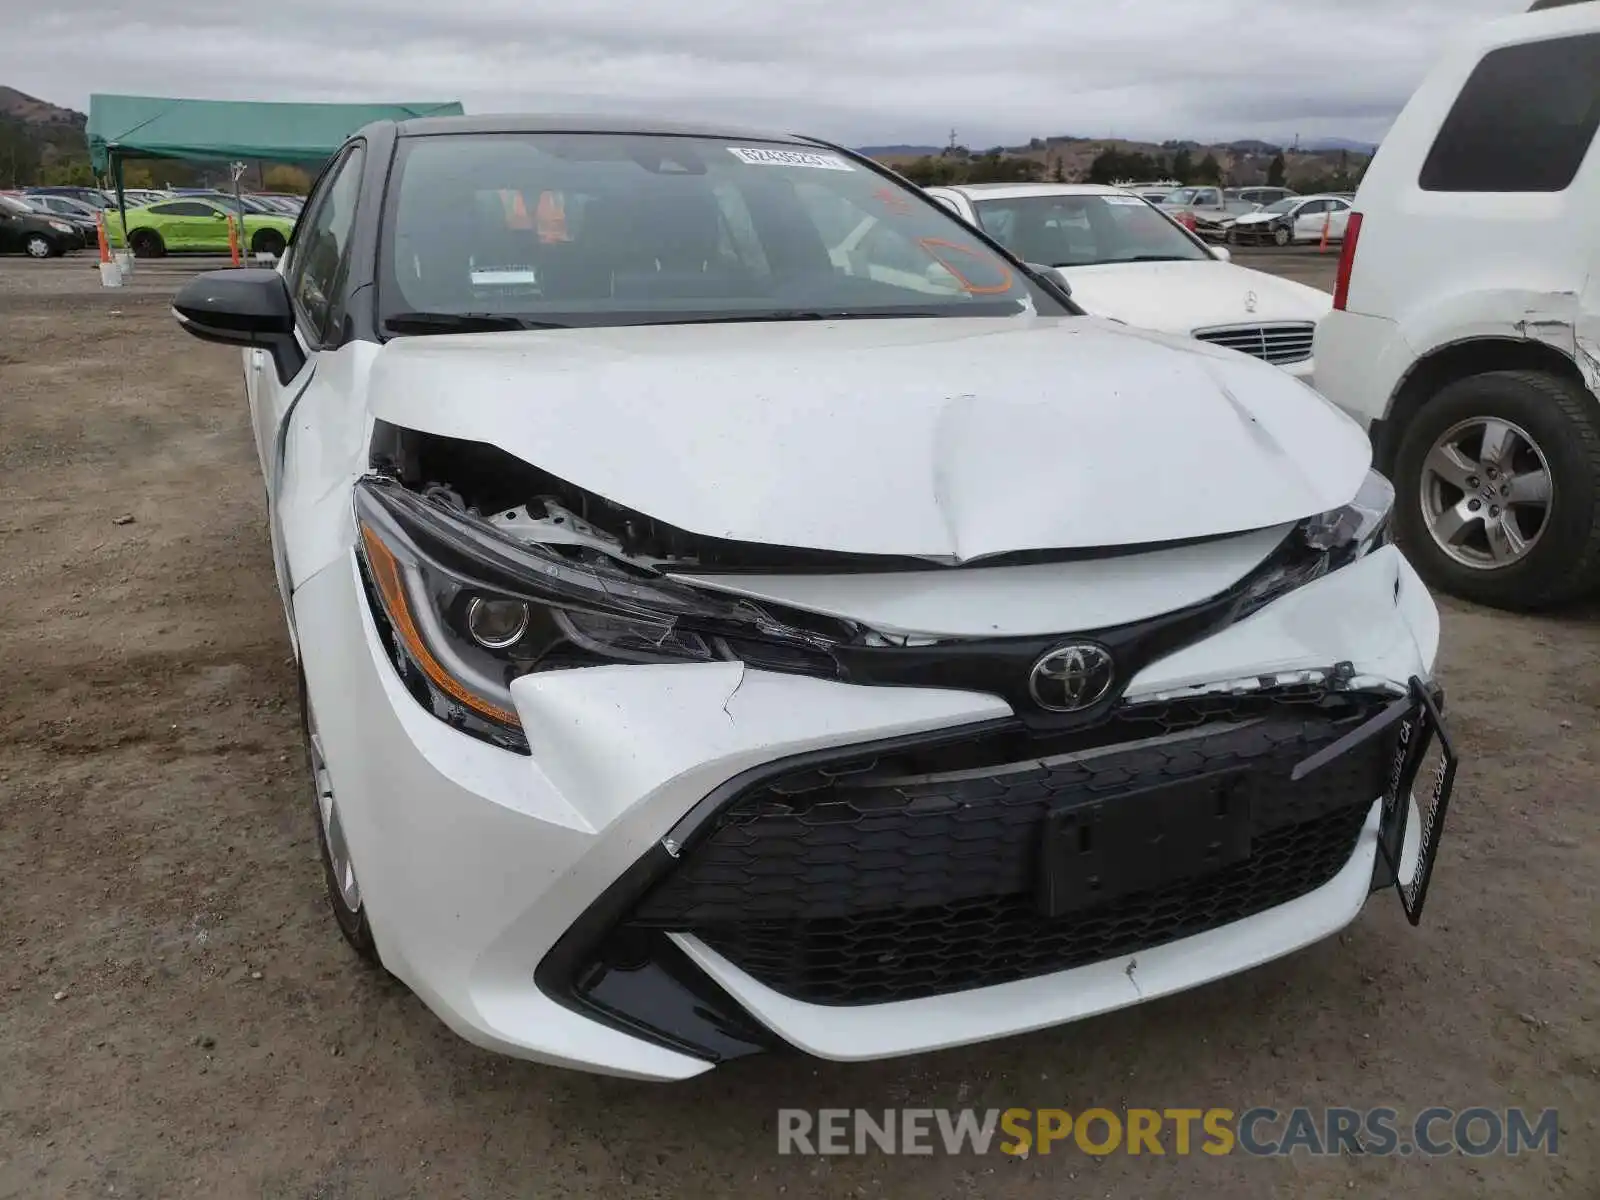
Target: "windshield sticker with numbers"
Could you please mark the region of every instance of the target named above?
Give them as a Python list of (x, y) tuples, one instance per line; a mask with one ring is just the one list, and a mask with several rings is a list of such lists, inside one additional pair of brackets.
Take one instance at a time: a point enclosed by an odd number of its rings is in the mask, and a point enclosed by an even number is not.
[(796, 167), (849, 172), (856, 169), (837, 154), (768, 147), (757, 148), (743, 147), (728, 147), (730, 153), (746, 164)]

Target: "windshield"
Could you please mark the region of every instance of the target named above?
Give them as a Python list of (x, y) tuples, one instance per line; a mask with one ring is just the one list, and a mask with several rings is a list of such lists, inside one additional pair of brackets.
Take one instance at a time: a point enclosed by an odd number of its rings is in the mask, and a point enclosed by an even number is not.
[(760, 142), (652, 135), (521, 133), (405, 138), (400, 142), (384, 220), (379, 305), (391, 328), (418, 327), (417, 314), (519, 319), (529, 325), (591, 325), (890, 316), (1007, 316), (1068, 311), (941, 207), (891, 179), (831, 151)]
[(29, 205), (9, 196), (0, 195), (0, 209), (15, 214), (34, 215), (35, 211)]
[(974, 207), (982, 229), (1024, 262), (1054, 267), (1169, 260), (1206, 260), (1211, 256), (1162, 214), (1137, 197), (1121, 195), (1062, 194), (979, 201)]
[(1277, 214), (1286, 213), (1292, 210), (1298, 202), (1298, 198), (1286, 198), (1261, 208), (1260, 212)]
[(1193, 203), (1198, 193), (1197, 189), (1186, 188), (1176, 190), (1168, 193), (1162, 202), (1173, 205), (1188, 205)]

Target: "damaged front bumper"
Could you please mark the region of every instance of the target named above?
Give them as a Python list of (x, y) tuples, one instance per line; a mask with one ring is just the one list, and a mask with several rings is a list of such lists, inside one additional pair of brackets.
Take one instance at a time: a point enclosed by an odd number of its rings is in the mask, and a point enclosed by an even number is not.
[[(1029, 750), (1010, 704), (994, 695), (924, 686), (864, 686), (753, 669), (740, 663), (597, 667), (522, 677), (510, 689), (532, 753), (526, 758), (464, 736), (422, 709), (397, 681), (350, 560), (307, 579), (294, 600), (309, 690), (344, 700), (318, 718), (375, 938), (386, 965), (453, 1028), (477, 1044), (522, 1057), (646, 1079), (681, 1079), (749, 1051), (785, 1044), (837, 1060), (914, 1053), (1054, 1025), (1197, 985), (1268, 960), (1335, 932), (1356, 916), (1387, 861), (1405, 871), (1410, 821), (1391, 772), (1395, 745), (1425, 731), (1410, 707), (1318, 766), (1315, 757), (1385, 714), (1431, 671), (1439, 631), (1433, 604), (1401, 555), (1389, 547), (1287, 595), (1247, 619), (1144, 666), (1128, 687), (1114, 732)], [(1230, 842), (1217, 862), (1175, 861), (1166, 874), (1115, 884), (1136, 853), (1116, 818), (1120, 800), (1136, 791), (1175, 828), (1194, 818), (1194, 795), (1217, 807)], [(1041, 857), (1047, 828), (1064, 838), (1075, 808), (1115, 892), (1110, 912), (1147, 908), (1141, 941), (1119, 940), (1114, 930), (1072, 943), (1050, 927), (1104, 923), (1094, 895), (1043, 897), (1040, 880), (1066, 870)], [(1146, 893), (1166, 888), (1205, 902), (1213, 920), (1167, 919)], [(906, 843), (936, 828), (934, 852), (965, 870), (918, 869)], [(894, 908), (951, 910), (936, 931), (884, 919)], [(900, 956), (921, 943), (941, 968), (932, 975)], [(1191, 714), (1172, 726), (1122, 721), (1157, 712)], [(803, 868), (769, 869), (772, 852), (804, 858)], [(727, 872), (752, 847), (758, 870)], [(992, 953), (968, 935), (978, 929), (1004, 945)], [(1424, 842), (1436, 850), (1443, 803)], [(906, 927), (925, 941), (895, 944)], [(776, 954), (788, 934), (793, 964)]]

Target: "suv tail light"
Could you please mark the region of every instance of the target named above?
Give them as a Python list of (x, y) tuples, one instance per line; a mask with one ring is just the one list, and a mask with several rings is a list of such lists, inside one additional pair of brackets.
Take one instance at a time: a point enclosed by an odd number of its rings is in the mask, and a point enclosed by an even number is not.
[(1347, 306), (1352, 273), (1364, 216), (1359, 212), (1352, 212), (1349, 217), (1339, 262), (1333, 304), (1333, 308), (1338, 311), (1345, 311)]

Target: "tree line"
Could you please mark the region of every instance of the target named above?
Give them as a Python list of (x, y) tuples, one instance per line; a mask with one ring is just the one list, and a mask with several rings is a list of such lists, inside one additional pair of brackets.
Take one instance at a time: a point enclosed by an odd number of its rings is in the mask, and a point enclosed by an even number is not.
[[(1026, 182), (1084, 182), (1100, 184), (1149, 180), (1175, 180), (1184, 185), (1222, 185), (1259, 181), (1259, 175), (1248, 181), (1231, 180), (1215, 153), (1209, 151), (1197, 160), (1190, 148), (1181, 145), (1172, 155), (1108, 149), (1099, 154), (1081, 177), (1068, 177), (1060, 158), (1023, 157), (999, 147), (976, 153), (955, 145), (937, 155), (926, 155), (895, 167), (904, 177), (921, 187), (970, 183)], [(1305, 194), (1323, 191), (1354, 191), (1365, 169), (1366, 160), (1353, 163), (1348, 152), (1341, 152), (1335, 170), (1302, 170), (1291, 175), (1286, 155), (1279, 151), (1267, 166), (1268, 186), (1291, 186)]]

